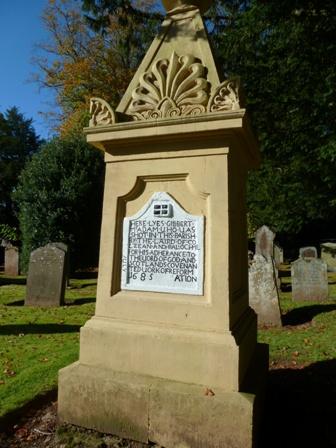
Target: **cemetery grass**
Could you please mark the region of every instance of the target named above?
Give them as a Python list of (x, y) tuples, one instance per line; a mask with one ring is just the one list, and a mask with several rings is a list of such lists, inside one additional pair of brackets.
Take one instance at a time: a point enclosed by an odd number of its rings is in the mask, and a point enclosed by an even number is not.
[[(39, 447), (125, 447), (144, 448), (146, 445), (60, 423), (57, 416), (57, 374), (59, 369), (77, 360), (79, 353), (79, 328), (93, 315), (96, 285), (94, 280), (70, 280), (71, 288), (66, 291), (67, 306), (56, 308), (34, 308), (24, 307), (25, 282), (23, 278), (9, 279), (0, 276), (0, 314), (1, 318), (0, 335), (0, 446), (5, 448), (15, 446), (25, 447), (32, 446)], [(283, 324), (282, 328), (258, 327), (258, 341), (269, 344), (270, 353), (269, 368), (269, 379), (259, 441), (257, 448), (310, 447), (329, 448), (336, 447), (336, 273), (329, 273), (329, 299), (326, 303), (308, 302), (295, 303), (291, 301), (290, 265), (281, 268), (282, 288), (280, 299)], [(14, 417), (4, 434), (1, 422), (9, 415)], [(41, 395), (42, 400), (36, 400)]]
[(22, 277), (11, 278), (0, 276), (0, 412), (0, 419), (7, 414), (20, 408), (38, 397), (56, 388), (58, 370), (77, 360), (79, 351), (79, 330), (94, 313), (94, 305), (96, 294), (96, 280), (71, 280), (70, 287), (66, 291), (65, 299), (66, 305), (59, 307), (24, 307), (25, 288), (26, 280)]

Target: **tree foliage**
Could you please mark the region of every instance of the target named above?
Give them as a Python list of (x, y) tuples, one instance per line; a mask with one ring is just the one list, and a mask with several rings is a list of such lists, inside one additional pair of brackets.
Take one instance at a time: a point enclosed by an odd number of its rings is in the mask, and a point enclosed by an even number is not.
[(332, 0), (321, 2), (317, 0), (253, 0), (229, 2), (231, 15), (218, 15), (214, 28), (214, 44), (228, 75), (237, 74), (243, 77), (247, 107), (259, 137), (263, 160), (261, 169), (251, 173), (249, 181), (249, 208), (254, 229), (266, 223), (278, 232), (298, 233), (310, 222), (318, 220), (330, 220), (336, 223), (336, 178), (334, 174), (336, 154), (336, 78), (334, 59), (336, 48), (336, 3)]
[[(334, 56), (336, 52), (336, 3), (332, 0), (217, 0), (206, 15), (208, 27), (216, 54), (227, 76), (240, 75), (243, 80), (247, 108), (258, 137), (263, 158), (261, 168), (250, 173), (248, 198), (249, 218), (253, 230), (265, 223), (278, 233), (299, 233), (308, 223), (329, 221), (336, 224), (336, 178), (334, 174), (336, 151), (336, 76), (334, 66)], [(87, 124), (90, 97), (101, 97), (114, 107), (118, 103), (155, 32), (159, 17), (157, 13), (152, 14), (153, 0), (82, 0), (80, 4), (74, 0), (48, 0), (49, 6), (45, 11), (43, 19), (51, 35), (50, 42), (41, 46), (50, 56), (38, 60), (44, 75), (39, 79), (56, 92), (56, 102), (63, 115), (60, 130), (66, 132)]]
[(5, 237), (5, 228), (7, 229), (6, 236), (11, 228), (14, 230), (18, 223), (15, 214), (15, 206), (11, 196), (17, 185), (18, 181), (18, 177), (25, 164), (33, 154), (37, 152), (41, 144), (41, 140), (36, 134), (32, 124), (34, 120), (24, 118), (24, 115), (20, 113), (18, 107), (12, 107), (5, 112), (5, 114), (0, 113), (0, 223), (2, 230), (1, 234)]
[[(105, 16), (104, 10), (93, 8), (86, 2), (86, 14), (81, 8), (81, 4), (74, 0), (48, 0), (48, 7), (44, 10), (42, 19), (50, 35), (49, 40), (41, 43), (39, 48), (44, 51), (33, 60), (41, 70), (33, 79), (43, 86), (54, 90), (55, 105), (59, 113), (55, 113), (55, 106), (48, 113), (48, 118), (54, 120), (54, 127), (64, 135), (69, 132), (82, 131), (83, 126), (88, 124), (89, 112), (89, 102), (91, 97), (99, 97), (105, 100), (114, 107), (119, 103), (121, 96), (126, 89), (140, 60), (144, 54), (149, 43), (148, 39), (142, 39), (145, 35), (142, 18), (147, 17), (149, 11), (153, 4), (153, 0), (135, 0), (127, 5), (135, 11), (140, 11), (137, 15), (128, 15), (123, 8), (115, 7), (112, 14)], [(102, 25), (100, 11), (103, 15), (104, 20)]]
[(32, 250), (51, 242), (59, 241), (70, 245), (71, 263), (73, 268), (97, 266), (101, 217), (104, 174), (104, 165), (102, 153), (89, 145), (81, 138), (72, 136), (65, 139), (55, 138), (44, 144), (39, 153), (34, 155), (31, 161), (27, 163), (20, 177), (20, 181), (14, 198), (18, 202), (20, 226), (22, 234), (22, 253), (21, 258), (23, 271), (27, 271), (29, 256)]

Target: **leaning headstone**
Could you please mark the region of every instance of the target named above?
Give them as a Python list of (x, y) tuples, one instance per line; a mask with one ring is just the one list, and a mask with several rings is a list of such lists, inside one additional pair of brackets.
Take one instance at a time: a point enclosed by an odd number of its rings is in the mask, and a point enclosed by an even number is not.
[(19, 274), (19, 251), (17, 247), (12, 246), (10, 247), (6, 247), (5, 250), (5, 275), (8, 276), (18, 276)]
[(64, 268), (65, 270), (66, 286), (69, 286), (70, 278), (70, 254), (69, 247), (67, 244), (60, 242), (51, 242), (53, 243), (49, 243), (43, 247), (45, 247), (54, 246), (64, 251), (65, 253), (65, 266)]
[(334, 243), (329, 242), (321, 244), (321, 258), (327, 265), (327, 270), (330, 272), (336, 272), (336, 244)]
[(306, 246), (308, 247), (303, 247), (299, 249), (299, 254), (300, 258), (317, 258), (318, 256), (316, 247), (310, 246)]
[(282, 326), (280, 307), (278, 294), (277, 281), (273, 260), (266, 260), (262, 255), (255, 255), (253, 260), (249, 265), (249, 301), (250, 305), (258, 315), (258, 324), (269, 326)]
[(302, 258), (293, 262), (291, 267), (292, 283), (292, 299), (294, 302), (307, 301), (324, 301), (328, 299), (328, 287), (327, 266), (325, 262), (317, 258)]
[(274, 242), (275, 234), (268, 227), (264, 225), (255, 232), (255, 253), (258, 255), (262, 255), (265, 259), (269, 261), (270, 259), (274, 257)]
[(28, 272), (26, 292), (25, 305), (30, 306), (59, 306), (64, 303), (65, 287), (65, 251), (54, 246), (46, 246), (35, 250), (31, 253)]

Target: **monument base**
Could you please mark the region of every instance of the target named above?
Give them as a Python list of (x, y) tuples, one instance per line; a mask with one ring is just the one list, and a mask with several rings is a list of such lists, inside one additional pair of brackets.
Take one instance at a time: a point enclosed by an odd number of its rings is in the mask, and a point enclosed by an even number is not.
[(153, 442), (165, 447), (206, 448), (251, 448), (255, 446), (262, 400), (264, 395), (268, 368), (268, 346), (258, 344), (246, 375), (246, 379), (240, 392), (225, 391), (215, 387), (211, 392), (206, 390), (206, 386), (195, 385), (135, 374), (118, 373), (110, 370), (84, 365), (77, 362), (59, 371), (59, 417), (69, 423), (145, 443)]

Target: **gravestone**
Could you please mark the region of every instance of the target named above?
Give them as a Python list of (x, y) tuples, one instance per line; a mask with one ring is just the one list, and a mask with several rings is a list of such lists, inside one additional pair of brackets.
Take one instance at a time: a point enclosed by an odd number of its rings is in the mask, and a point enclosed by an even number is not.
[[(96, 314), (81, 330), (79, 361), (59, 371), (58, 409), (61, 420), (146, 443), (151, 442), (168, 447), (252, 448), (255, 443), (259, 412), (268, 370), (268, 347), (257, 343), (257, 316), (249, 305), (248, 290), (246, 187), (247, 170), (260, 164), (260, 154), (245, 111), (240, 102), (238, 79), (224, 79), (217, 69), (199, 9), (187, 1), (172, 2), (162, 27), (115, 111), (103, 99), (91, 98), (91, 121), (85, 131), (88, 142), (105, 151), (106, 170), (96, 309)], [(198, 0), (202, 10), (208, 8)]]
[(249, 295), (250, 305), (258, 315), (258, 324), (269, 326), (282, 326), (277, 283), (277, 279), (275, 273), (275, 269), (273, 260), (266, 260), (262, 255), (255, 255), (249, 266)]
[(270, 259), (274, 258), (274, 241), (275, 235), (267, 226), (263, 225), (262, 227), (258, 229), (255, 233), (255, 255), (262, 255), (265, 259), (269, 261)]
[(6, 247), (5, 250), (5, 275), (8, 276), (18, 276), (19, 274), (19, 251), (17, 247), (12, 246), (10, 247)]
[(60, 242), (51, 242), (53, 243), (49, 243), (43, 247), (45, 247), (54, 246), (64, 251), (65, 253), (65, 257), (64, 266), (65, 276), (66, 286), (69, 286), (70, 278), (70, 254), (69, 247), (67, 244)]
[(329, 242), (321, 244), (321, 258), (327, 265), (327, 270), (330, 272), (336, 272), (336, 244), (334, 243)]
[(275, 267), (279, 270), (284, 262), (283, 250), (278, 244), (274, 244), (274, 259)]
[(299, 249), (299, 254), (300, 258), (317, 258), (318, 256), (316, 247), (311, 246), (307, 246)]
[(302, 258), (293, 262), (291, 267), (292, 285), (292, 299), (294, 302), (307, 301), (324, 301), (328, 299), (328, 287), (327, 266), (325, 262), (317, 258)]
[(27, 306), (59, 306), (64, 304), (65, 286), (65, 251), (55, 246), (46, 246), (37, 249), (31, 253), (30, 257), (27, 281), (25, 304)]

